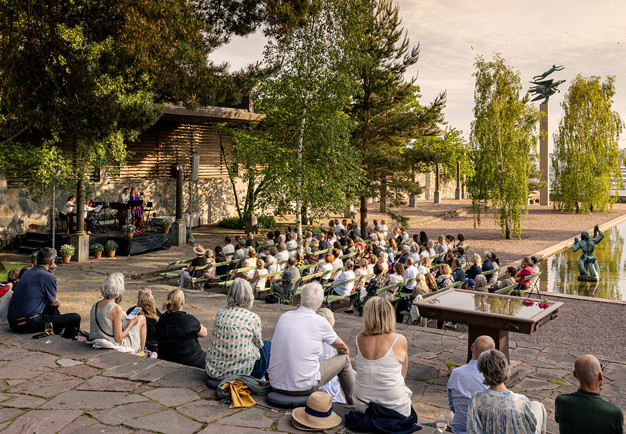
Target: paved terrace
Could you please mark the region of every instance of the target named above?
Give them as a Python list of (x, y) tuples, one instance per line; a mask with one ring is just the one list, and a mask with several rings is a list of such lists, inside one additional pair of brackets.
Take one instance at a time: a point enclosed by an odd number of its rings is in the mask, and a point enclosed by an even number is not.
[[(200, 370), (158, 360), (151, 360), (107, 350), (95, 350), (83, 343), (52, 336), (51, 343), (13, 334), (3, 325), (0, 330), (0, 429), (7, 433), (22, 432), (199, 432), (243, 433), (264, 431), (297, 432), (290, 424), (289, 411), (271, 408), (262, 397), (255, 397), (257, 405), (248, 409), (229, 409), (215, 400), (213, 391), (204, 386), (205, 374)], [(588, 343), (595, 339), (594, 351), (606, 365), (603, 395), (626, 411), (626, 348), (622, 321), (626, 304), (558, 299), (566, 303), (557, 318), (532, 335), (511, 334), (511, 358), (520, 375), (512, 390), (544, 403), (548, 412), (548, 432), (559, 432), (554, 420), (554, 399), (558, 394), (576, 391), (577, 383), (571, 374), (575, 358), (583, 353), (588, 346), (579, 344), (578, 336), (585, 335)], [(151, 286), (158, 304), (162, 304), (171, 287), (141, 274), (164, 268), (169, 261), (193, 256), (190, 245), (133, 257), (104, 258), (79, 264), (59, 265), (57, 272), (62, 310), (79, 312), (83, 317), (83, 329), (89, 329), (89, 309), (99, 298), (99, 283), (114, 270), (141, 277), (128, 280), (123, 308), (133, 305), (139, 285)], [(432, 423), (438, 411), (447, 409), (446, 383), (451, 369), (465, 362), (467, 335), (448, 330), (403, 325), (398, 325), (398, 331), (406, 336), (409, 344), (410, 363), (406, 382), (413, 392), (413, 404), (422, 425)], [(225, 304), (225, 295), (215, 292), (189, 290), (186, 309), (210, 329), (216, 310)], [(278, 317), (291, 307), (257, 302), (252, 310), (262, 317), (264, 338), (271, 338)], [(361, 327), (361, 320), (356, 316), (336, 312), (336, 330), (355, 353), (354, 339)], [(228, 231), (202, 232), (199, 238), (211, 246)], [(336, 405), (334, 410), (343, 415), (347, 409)], [(425, 426), (425, 433), (436, 432), (431, 424)], [(348, 432), (341, 425), (330, 432)], [(584, 316), (595, 311), (591, 321)], [(206, 338), (200, 342), (206, 348)]]

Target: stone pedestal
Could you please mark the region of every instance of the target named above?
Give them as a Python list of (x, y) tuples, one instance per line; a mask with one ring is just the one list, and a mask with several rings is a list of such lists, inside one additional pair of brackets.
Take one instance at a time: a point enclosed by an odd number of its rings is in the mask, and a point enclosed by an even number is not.
[(75, 253), (71, 260), (78, 262), (83, 262), (89, 260), (89, 236), (85, 232), (73, 234), (71, 238), (71, 243), (75, 248)]
[(441, 203), (441, 195), (439, 190), (436, 190), (434, 193), (434, 203)]
[(456, 188), (455, 191), (455, 198), (456, 200), (460, 200), (461, 198), (461, 190), (460, 188)]
[(185, 222), (181, 219), (182, 220), (177, 220), (173, 222), (171, 226), (172, 238), (172, 246), (181, 246), (186, 244), (186, 226)]
[(545, 183), (544, 187), (540, 189), (540, 205), (547, 206), (550, 204), (549, 193), (550, 189), (549, 184), (549, 177), (550, 161), (548, 145), (548, 104), (540, 104), (540, 111), (546, 114), (541, 118), (540, 125), (541, 134), (539, 150), (540, 156), (540, 160), (541, 182)]

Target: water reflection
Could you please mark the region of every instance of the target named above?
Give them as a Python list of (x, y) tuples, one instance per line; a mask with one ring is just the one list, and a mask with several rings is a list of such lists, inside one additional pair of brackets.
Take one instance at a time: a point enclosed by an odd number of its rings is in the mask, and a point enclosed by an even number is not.
[(596, 246), (594, 254), (597, 258), (600, 272), (600, 281), (596, 283), (588, 282), (577, 282), (580, 251), (574, 253), (570, 248), (546, 259), (540, 263), (542, 273), (540, 285), (542, 290), (557, 293), (579, 295), (602, 298), (626, 300), (626, 259), (624, 249), (626, 234), (626, 221), (617, 226), (606, 231), (604, 239)]
[(498, 314), (512, 316), (522, 318), (531, 318), (543, 311), (536, 302), (533, 306), (526, 306), (522, 304), (522, 299), (510, 298), (491, 294), (487, 294), (475, 292), (468, 292), (454, 291), (428, 300), (428, 303), (440, 305), (443, 307), (461, 309), (469, 311)]

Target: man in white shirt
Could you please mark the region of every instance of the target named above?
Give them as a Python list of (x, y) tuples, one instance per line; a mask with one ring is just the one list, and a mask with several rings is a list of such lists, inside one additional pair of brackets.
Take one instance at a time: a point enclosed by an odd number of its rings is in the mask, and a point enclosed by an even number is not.
[(484, 379), (483, 375), (477, 370), (477, 361), (480, 355), (485, 351), (490, 350), (495, 348), (495, 342), (491, 337), (484, 335), (478, 337), (471, 346), (472, 354), (472, 359), (466, 364), (453, 370), (448, 381), (447, 390), (450, 410), (454, 413), (451, 428), (455, 434), (466, 434), (467, 410), (473, 394), (478, 391), (484, 390), (489, 387), (483, 383)]
[[(339, 276), (335, 279), (334, 284), (344, 282), (355, 278), (354, 268), (354, 264), (352, 260), (347, 260), (344, 266), (345, 270), (339, 274)], [(345, 283), (334, 288), (334, 292), (345, 297), (350, 295), (354, 287), (355, 282)]]
[[(349, 357), (349, 348), (336, 334), (329, 322), (316, 313), (322, 303), (324, 294), (322, 286), (317, 281), (303, 286), (301, 296), (301, 303), (298, 309), (284, 313), (278, 321), (272, 340), (272, 350), (269, 363), (268, 374), (272, 388), (280, 393), (291, 395), (309, 395), (337, 375), (347, 404), (353, 405), (352, 395), (354, 384), (354, 375)], [(322, 354), (324, 342), (336, 349), (339, 354), (321, 362), (319, 360)]]
[(225, 245), (222, 249), (223, 253), (226, 255), (227, 259), (231, 259), (232, 258), (228, 258), (229, 254), (233, 254), (235, 250), (235, 249), (234, 245), (230, 242), (232, 241), (230, 237), (226, 235), (225, 240)]
[[(410, 256), (406, 260), (406, 264), (407, 266), (404, 273), (403, 278), (404, 281), (416, 278), (418, 273), (413, 260)], [(416, 280), (413, 280), (405, 284), (405, 289), (412, 292), (416, 285)]]
[[(278, 262), (287, 261), (289, 258), (289, 254), (287, 250), (286, 251), (286, 246), (284, 242), (280, 242), (278, 246), (278, 251), (275, 257), (277, 261)], [(284, 269), (287, 267), (287, 263), (285, 262), (278, 265), (282, 268), (280, 269)]]

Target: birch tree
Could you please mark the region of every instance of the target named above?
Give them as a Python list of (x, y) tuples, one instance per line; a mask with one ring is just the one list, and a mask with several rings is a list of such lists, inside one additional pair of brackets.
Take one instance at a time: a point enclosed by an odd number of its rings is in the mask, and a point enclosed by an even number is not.
[(487, 212), (490, 200), (496, 218), (506, 239), (510, 239), (514, 232), (521, 239), (521, 214), (527, 214), (528, 206), (528, 188), (531, 169), (537, 157), (536, 152), (538, 135), (537, 128), (541, 113), (535, 108), (527, 104), (528, 96), (522, 97), (522, 87), (520, 74), (507, 65), (501, 55), (495, 54), (493, 61), (486, 61), (482, 56), (478, 56), (475, 63), (476, 71), (473, 75), (476, 77), (474, 119), (471, 125), (470, 146), (470, 153), (473, 157), (474, 172), (468, 182), (468, 191), (471, 197), (475, 225), (481, 223), (481, 214)]
[(586, 78), (579, 74), (572, 82), (562, 102), (564, 114), (559, 124), (558, 130), (554, 135), (554, 146), (555, 156), (552, 161), (556, 177), (553, 188), (555, 195), (555, 205), (562, 211), (588, 213), (594, 211), (604, 211), (612, 207), (616, 200), (616, 193), (623, 185), (620, 167), (619, 138), (624, 124), (617, 112), (613, 110), (613, 98), (615, 94), (615, 76), (609, 76), (603, 81), (597, 76)]

